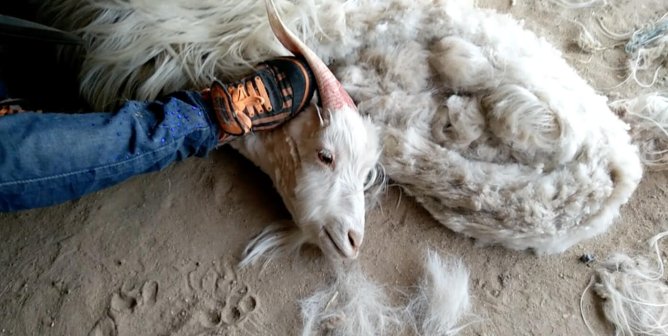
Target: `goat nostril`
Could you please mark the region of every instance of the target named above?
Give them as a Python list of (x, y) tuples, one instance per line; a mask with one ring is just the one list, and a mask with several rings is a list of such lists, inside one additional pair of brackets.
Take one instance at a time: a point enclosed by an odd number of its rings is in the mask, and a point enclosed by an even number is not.
[(348, 232), (348, 236), (349, 242), (350, 244), (353, 249), (357, 249), (361, 243), (361, 238), (362, 240), (361, 234), (353, 230), (351, 230)]

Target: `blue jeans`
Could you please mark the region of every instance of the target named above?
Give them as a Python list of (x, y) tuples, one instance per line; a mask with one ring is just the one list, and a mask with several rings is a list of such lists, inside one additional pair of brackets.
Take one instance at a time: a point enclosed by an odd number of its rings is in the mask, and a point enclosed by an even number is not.
[(0, 117), (0, 208), (2, 212), (48, 206), (76, 198), (118, 183), (138, 174), (160, 170), (172, 163), (191, 156), (204, 156), (217, 145), (219, 132), (210, 107), (197, 92), (184, 91), (150, 102), (129, 101), (114, 113), (97, 113), (71, 114), (26, 112)]

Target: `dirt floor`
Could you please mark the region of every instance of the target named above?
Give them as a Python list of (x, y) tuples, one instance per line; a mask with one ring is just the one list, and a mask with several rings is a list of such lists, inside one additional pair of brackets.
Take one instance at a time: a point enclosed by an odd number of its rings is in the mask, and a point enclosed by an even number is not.
[[(297, 302), (326, 284), (333, 273), (316, 250), (305, 250), (300, 257), (280, 257), (263, 269), (259, 266), (237, 271), (234, 266), (247, 242), (267, 224), (289, 218), (268, 178), (235, 151), (225, 147), (206, 158), (192, 158), (158, 173), (137, 177), (117, 186), (56, 207), (0, 215), (0, 335), (249, 335), (295, 335), (302, 329)], [(470, 269), (473, 311), (479, 318), (460, 334), (466, 335), (589, 335), (580, 313), (580, 297), (596, 266), (579, 262), (581, 254), (590, 253), (600, 260), (614, 251), (632, 251), (642, 247), (642, 241), (668, 228), (668, 172), (647, 173), (630, 203), (623, 208), (621, 217), (608, 233), (576, 246), (560, 255), (542, 257), (495, 247), (477, 248), (472, 241), (445, 229), (397, 187), (390, 187), (380, 207), (368, 213), (365, 243), (359, 260), (371, 278), (392, 288), (406, 289), (416, 283), (424, 250), (430, 246), (445, 255), (461, 256)], [(609, 5), (569, 11), (546, 1), (484, 0), (479, 5), (509, 13), (564, 51), (564, 56), (595, 87), (612, 98), (631, 97), (643, 90), (633, 83), (610, 89), (623, 80), (623, 73), (614, 69), (624, 63), (624, 55), (620, 47), (590, 54), (581, 52), (574, 42), (579, 32), (575, 20), (593, 27), (597, 15), (615, 32), (628, 32), (667, 13), (668, 3), (662, 0), (618, 0)], [(612, 328), (605, 323), (593, 292), (584, 294), (584, 314), (597, 334), (612, 334)], [(667, 89), (665, 68), (653, 90)], [(603, 45), (614, 44), (602, 38)]]

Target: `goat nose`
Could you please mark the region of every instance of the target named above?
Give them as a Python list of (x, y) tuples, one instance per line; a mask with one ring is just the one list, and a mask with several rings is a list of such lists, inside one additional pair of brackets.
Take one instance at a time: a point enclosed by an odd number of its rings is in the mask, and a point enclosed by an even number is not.
[(350, 245), (351, 246), (353, 250), (357, 250), (361, 244), (362, 242), (363, 236), (360, 232), (353, 230), (349, 230), (348, 233), (348, 238)]

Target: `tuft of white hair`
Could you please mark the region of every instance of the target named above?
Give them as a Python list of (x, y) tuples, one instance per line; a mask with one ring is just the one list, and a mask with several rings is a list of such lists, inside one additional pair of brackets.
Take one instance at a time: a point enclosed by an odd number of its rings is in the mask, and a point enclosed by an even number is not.
[[(632, 81), (642, 88), (649, 88), (655, 85), (659, 80), (661, 71), (665, 68), (662, 64), (668, 55), (668, 13), (666, 13), (654, 22), (644, 25), (640, 28), (634, 31), (619, 33), (614, 32), (605, 25), (602, 17), (597, 17), (596, 20), (598, 24), (599, 32), (603, 37), (615, 41), (615, 46), (619, 46), (623, 45), (628, 58), (624, 67), (628, 72), (628, 76), (620, 83), (615, 88)], [(593, 37), (581, 23), (575, 22), (581, 29), (580, 39), (576, 42), (583, 50), (588, 52), (608, 49), (601, 46), (599, 42)], [(651, 70), (652, 76), (651, 82), (643, 82), (637, 76), (642, 72)]]
[(649, 244), (656, 251), (658, 267), (651, 260), (642, 256), (632, 257), (622, 253), (614, 253), (597, 271), (598, 281), (594, 286), (595, 292), (604, 300), (603, 309), (606, 319), (615, 325), (615, 335), (668, 335), (668, 285), (664, 278), (664, 268), (660, 250), (658, 244), (660, 240), (668, 235), (668, 230), (655, 236), (649, 240)]
[(632, 99), (622, 99), (614, 101), (610, 103), (611, 108), (617, 112), (625, 121), (631, 125), (631, 135), (634, 142), (639, 146), (643, 163), (651, 170), (664, 170), (668, 169), (668, 97), (666, 93), (656, 92), (641, 95)]
[[(660, 72), (663, 67), (663, 63), (668, 55), (668, 12), (657, 21), (633, 32), (625, 46), (625, 50), (630, 58), (627, 63), (630, 74), (627, 79), (633, 79), (639, 86), (647, 88), (651, 87), (656, 84)], [(654, 70), (651, 82), (645, 83), (638, 79), (638, 72), (641, 70)]]
[(389, 298), (382, 287), (369, 279), (359, 268), (359, 264), (353, 263), (349, 269), (337, 268), (336, 281), (330, 286), (317, 291), (309, 297), (300, 302), (302, 315), (304, 323), (302, 336), (323, 334), (334, 335), (354, 335), (361, 336), (395, 334), (402, 327), (401, 309), (392, 306)]
[(469, 271), (460, 259), (453, 258), (443, 259), (434, 251), (428, 251), (424, 260), (424, 273), (417, 290), (404, 308), (392, 304), (383, 287), (370, 280), (361, 270), (358, 262), (345, 267), (336, 267), (336, 281), (326, 288), (317, 291), (309, 297), (301, 301), (301, 312), (304, 323), (303, 335), (353, 335), (357, 336), (398, 334), (412, 331), (418, 335), (432, 336), (441, 335), (456, 335), (469, 324), (459, 325), (470, 309), (469, 292)]
[(441, 259), (436, 252), (429, 250), (424, 261), (425, 272), (414, 297), (409, 303), (407, 308), (408, 316), (412, 319), (412, 323), (415, 333), (422, 335), (454, 335), (470, 324), (458, 325), (470, 309), (469, 290), (469, 271), (459, 258)]
[(290, 222), (285, 224), (273, 224), (268, 226), (259, 234), (252, 239), (247, 245), (242, 254), (242, 259), (238, 266), (243, 267), (252, 265), (261, 260), (265, 260), (265, 264), (274, 258), (283, 255), (296, 254), (305, 243), (309, 240), (302, 230)]

